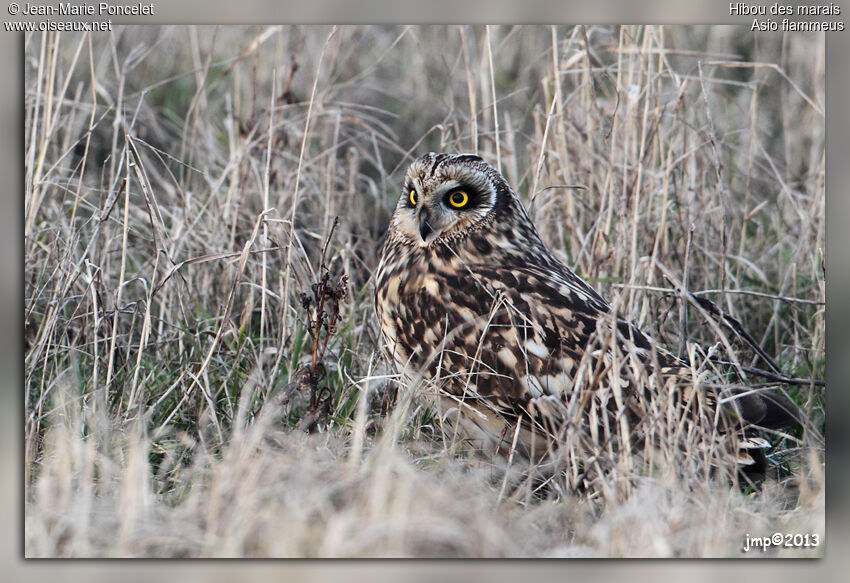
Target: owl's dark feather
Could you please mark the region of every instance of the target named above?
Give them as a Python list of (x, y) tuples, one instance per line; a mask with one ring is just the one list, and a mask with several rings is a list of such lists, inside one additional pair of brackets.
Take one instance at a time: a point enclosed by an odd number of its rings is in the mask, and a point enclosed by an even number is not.
[[(659, 394), (669, 391), (683, 410), (692, 406), (694, 378), (688, 366), (659, 347), (633, 325), (612, 313), (612, 307), (587, 283), (554, 256), (544, 245), (518, 198), (497, 171), (475, 155), (452, 156), (430, 154), (412, 163), (405, 184), (415, 191), (416, 207), (405, 203), (406, 192), (395, 211), (377, 273), (376, 308), (389, 351), (407, 375), (431, 384), (449, 405), (467, 409), (480, 429), (498, 442), (497, 449), (519, 444), (527, 450), (534, 433), (545, 436), (546, 448), (553, 446), (587, 393), (613, 383), (617, 394), (605, 403), (613, 415), (625, 416), (638, 429)], [(724, 409), (714, 422), (723, 430), (759, 425), (773, 429), (799, 422), (800, 414), (793, 402), (772, 392), (728, 391), (724, 393), (707, 391), (698, 397)], [(444, 205), (447, 190), (460, 189), (470, 192), (476, 206), (470, 210), (453, 212)], [(435, 238), (428, 239), (417, 229), (421, 215), (427, 216)], [(512, 440), (515, 429), (523, 434)]]

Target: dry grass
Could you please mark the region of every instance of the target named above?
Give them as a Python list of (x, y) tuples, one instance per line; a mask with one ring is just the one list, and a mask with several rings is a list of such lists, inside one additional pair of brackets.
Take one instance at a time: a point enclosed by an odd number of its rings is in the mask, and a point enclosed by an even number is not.
[[(680, 300), (683, 288), (713, 301), (744, 324), (784, 375), (815, 379), (824, 377), (824, 35), (753, 35), (741, 27), (596, 27), (326, 27), (123, 28), (110, 35), (31, 35), (26, 39), (25, 364), (26, 394), (26, 556), (740, 556), (745, 535), (824, 533), (823, 389), (812, 382), (784, 387), (809, 416), (807, 425), (777, 440), (776, 467), (762, 491), (748, 496), (718, 480), (683, 480), (681, 471), (629, 469), (630, 487), (612, 496), (590, 497), (564, 492), (503, 491), (500, 473), (444, 441), (432, 412), (403, 390), (393, 408), (398, 379), (378, 348), (371, 276), (405, 163), (424, 151), (475, 151), (500, 167), (522, 195), (545, 241), (627, 316), (675, 352), (714, 346), (724, 359), (760, 369), (770, 365), (702, 311)], [(341, 319), (323, 328), (320, 315), (300, 299), (322, 276), (347, 288), (333, 298)], [(822, 556), (824, 547), (774, 550), (766, 554)], [(321, 266), (324, 246), (336, 215), (342, 216)]]

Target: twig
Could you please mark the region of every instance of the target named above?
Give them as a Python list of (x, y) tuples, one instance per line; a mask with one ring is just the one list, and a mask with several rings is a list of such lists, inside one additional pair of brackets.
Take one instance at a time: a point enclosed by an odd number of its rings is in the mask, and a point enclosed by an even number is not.
[(749, 295), (777, 300), (792, 303), (796, 303), (821, 306), (825, 305), (825, 302), (821, 301), (783, 296), (748, 290), (722, 289), (711, 289), (709, 290), (703, 290), (696, 292), (692, 292), (696, 295), (702, 295), (714, 293), (736, 294)]
[[(323, 362), (330, 338), (336, 333), (336, 325), (340, 319), (340, 304), (347, 292), (348, 276), (343, 274), (336, 283), (331, 281), (329, 270), (325, 262), (328, 247), (340, 218), (336, 216), (321, 249), (319, 273), (319, 280), (311, 285), (311, 293), (301, 292), (301, 303), (308, 315), (307, 330), (311, 337), (311, 361), (309, 365), (301, 365), (295, 373), (293, 380), (284, 391), (289, 392), (294, 388), (309, 391), (309, 407), (296, 426), (306, 431), (313, 431), (321, 421), (329, 417), (332, 392), (328, 387), (319, 385), (326, 375), (326, 369)], [(322, 337), (322, 328), (325, 332)]]
[[(796, 377), (787, 376), (781, 373), (772, 372), (757, 368), (744, 365), (741, 365), (740, 368), (750, 374), (762, 377), (770, 381), (779, 382), (791, 385), (806, 385), (825, 386), (825, 381), (817, 379)], [(718, 359), (713, 361), (718, 364), (731, 365), (734, 363)]]
[[(721, 293), (745, 295), (749, 295), (793, 303), (823, 306), (826, 302), (815, 300), (810, 300), (786, 296), (783, 296), (750, 290), (734, 289), (708, 289), (692, 292), (695, 295), (705, 295), (715, 293)], [(665, 294), (677, 294), (676, 289), (654, 286), (650, 286), (619, 283), (611, 283), (614, 288), (640, 290), (664, 293)]]
[(713, 301), (695, 296), (693, 293), (687, 292), (692, 299), (702, 308), (710, 314), (717, 316), (720, 323), (726, 324), (737, 335), (742, 339), (770, 366), (774, 373), (781, 374), (779, 367), (776, 363), (761, 347), (755, 340), (745, 329), (739, 321), (725, 312), (718, 306)]

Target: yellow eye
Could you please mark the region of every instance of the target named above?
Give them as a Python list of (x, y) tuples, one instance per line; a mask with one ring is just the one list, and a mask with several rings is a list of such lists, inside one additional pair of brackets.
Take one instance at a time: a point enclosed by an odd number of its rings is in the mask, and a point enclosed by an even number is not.
[(469, 198), (466, 192), (461, 190), (452, 192), (448, 199), (452, 207), (457, 208), (462, 208), (466, 206), (469, 200)]
[(413, 189), (411, 189), (409, 195), (409, 200), (412, 206), (416, 206), (417, 202), (416, 197), (416, 191)]

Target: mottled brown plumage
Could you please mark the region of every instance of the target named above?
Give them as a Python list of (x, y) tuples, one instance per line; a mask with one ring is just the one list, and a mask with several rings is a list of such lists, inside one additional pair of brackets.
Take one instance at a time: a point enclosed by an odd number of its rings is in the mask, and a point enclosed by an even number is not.
[[(376, 309), (387, 348), (401, 371), (425, 390), (439, 396), (443, 412), (459, 421), (465, 435), (488, 453), (520, 452), (524, 457), (538, 459), (578, 432), (595, 441), (616, 437), (620, 443), (645, 430), (649, 416), (673, 409), (706, 427), (718, 427), (722, 432), (767, 420), (773, 428), (795, 422), (796, 410), (788, 400), (777, 396), (766, 398), (734, 388), (723, 394), (701, 388), (696, 396), (692, 374), (688, 366), (657, 346), (636, 327), (613, 313), (610, 304), (546, 248), (516, 194), (497, 170), (475, 155), (430, 154), (415, 160), (407, 172), (402, 193), (392, 218), (377, 273)], [(716, 416), (717, 401), (736, 394)]]

